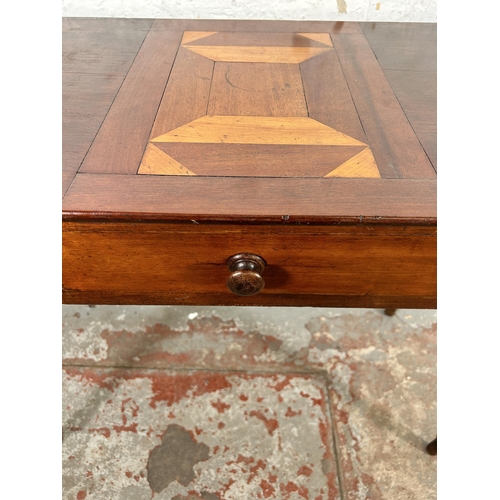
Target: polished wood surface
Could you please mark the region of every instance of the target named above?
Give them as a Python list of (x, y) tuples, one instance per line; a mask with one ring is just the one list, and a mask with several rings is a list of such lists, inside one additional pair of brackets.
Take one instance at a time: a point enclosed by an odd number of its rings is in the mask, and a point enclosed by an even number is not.
[[(414, 180), (404, 183), (394, 179), (336, 179), (333, 184), (330, 179), (279, 178), (257, 177), (250, 178), (240, 177), (160, 176), (151, 175), (121, 176), (102, 174), (80, 174), (74, 181), (70, 192), (66, 195), (64, 220), (81, 220), (125, 218), (129, 220), (160, 220), (190, 223), (194, 220), (215, 221), (310, 223), (343, 223), (436, 224), (436, 183), (429, 180)], [(307, 189), (303, 186), (307, 180)]]
[(437, 129), (437, 53), (436, 49), (437, 33), (437, 25), (433, 23), (361, 23), (362, 30), (377, 58), (378, 62), (398, 99), (410, 123), (435, 169), (437, 168), (437, 145), (436, 141)]
[[(63, 274), (65, 302), (293, 305), (318, 305), (368, 307), (435, 307), (436, 299), (436, 144), (433, 105), (432, 66), (418, 48), (418, 30), (395, 24), (271, 21), (67, 19), (63, 21), (63, 162)], [(235, 297), (226, 286), (228, 256), (253, 251), (269, 262), (264, 290), (253, 297)], [(432, 42), (422, 42), (432, 59)], [(399, 63), (397, 43), (404, 47)], [(421, 32), (428, 37), (431, 26)], [(182, 265), (172, 264), (174, 255)]]
[[(63, 260), (65, 264), (63, 283), (66, 301), (93, 301), (96, 294), (108, 303), (126, 303), (128, 297), (144, 296), (143, 304), (153, 300), (167, 304), (210, 303), (260, 305), (310, 305), (318, 303), (338, 307), (352, 303), (359, 307), (395, 306), (396, 301), (402, 307), (416, 306), (431, 307), (435, 304), (436, 272), (436, 227), (405, 227), (381, 225), (371, 227), (343, 225), (330, 226), (284, 225), (183, 224), (112, 222), (66, 222), (63, 238)], [(226, 286), (228, 258), (242, 252), (256, 254), (266, 261), (264, 276), (266, 287), (258, 294), (237, 302)]]
[(163, 94), (165, 81), (168, 76), (175, 57), (181, 34), (176, 32), (149, 32), (144, 41), (106, 117), (81, 167), (79, 172), (110, 173), (126, 173), (135, 174), (142, 159), (152, 123), (155, 117), (159, 100)]
[(79, 19), (67, 18), (63, 20), (62, 97), (62, 157), (63, 161), (62, 188), (63, 197), (74, 178), (131, 66), (138, 51), (152, 24), (152, 20), (134, 20), (112, 19)]

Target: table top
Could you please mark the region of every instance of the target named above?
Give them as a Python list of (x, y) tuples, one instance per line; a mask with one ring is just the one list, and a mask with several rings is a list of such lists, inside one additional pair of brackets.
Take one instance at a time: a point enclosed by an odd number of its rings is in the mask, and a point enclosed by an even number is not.
[(122, 220), (323, 223), (349, 222), (434, 225), (436, 221), (436, 87), (435, 24), (278, 21), (81, 19), (63, 19), (63, 210), (66, 220)]

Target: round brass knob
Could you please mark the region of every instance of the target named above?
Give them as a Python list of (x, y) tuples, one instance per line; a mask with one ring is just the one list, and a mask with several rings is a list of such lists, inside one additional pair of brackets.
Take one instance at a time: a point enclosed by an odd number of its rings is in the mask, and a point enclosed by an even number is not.
[(229, 290), (237, 295), (248, 296), (259, 293), (264, 287), (265, 283), (261, 275), (263, 273), (266, 263), (261, 257), (250, 253), (242, 253), (234, 255), (228, 259), (227, 264), (231, 273), (227, 280), (226, 284)]

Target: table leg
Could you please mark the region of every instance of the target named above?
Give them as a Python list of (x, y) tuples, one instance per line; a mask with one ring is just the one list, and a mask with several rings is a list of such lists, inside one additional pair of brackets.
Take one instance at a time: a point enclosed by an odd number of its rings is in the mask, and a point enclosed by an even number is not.
[(437, 455), (437, 437), (427, 445), (426, 449), (429, 454), (434, 456)]

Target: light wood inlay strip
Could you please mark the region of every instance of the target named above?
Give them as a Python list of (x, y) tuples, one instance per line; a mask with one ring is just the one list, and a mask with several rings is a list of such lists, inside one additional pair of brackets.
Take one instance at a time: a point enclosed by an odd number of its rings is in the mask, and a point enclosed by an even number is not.
[(217, 33), (218, 32), (205, 32), (185, 31), (181, 43), (184, 44), (190, 43), (190, 42), (204, 38)]
[(305, 144), (328, 145), (365, 145), (365, 144), (325, 125), (307, 117), (265, 117), (243, 116), (205, 116), (167, 133), (153, 139), (152, 142), (184, 142), (207, 143), (258, 144)]
[(248, 47), (310, 47), (325, 48), (324, 44), (296, 33), (264, 33), (260, 32), (248, 33), (241, 32), (237, 33), (231, 32), (219, 32), (209, 38), (205, 37), (191, 44), (198, 46), (212, 46), (235, 47), (239, 46)]
[(138, 172), (140, 174), (172, 175), (196, 175), (173, 158), (162, 151), (152, 144), (149, 144)]
[(214, 61), (237, 62), (257, 62), (280, 63), (300, 63), (308, 59), (331, 49), (327, 48), (305, 47), (257, 47), (235, 46), (202, 46), (186, 45), (185, 47), (194, 52)]
[(325, 176), (325, 178), (334, 177), (357, 178), (381, 178), (376, 164), (372, 154), (370, 148), (367, 148), (355, 156), (345, 162), (340, 166), (333, 170)]
[(327, 33), (298, 33), (299, 35), (321, 43), (328, 46), (332, 47), (333, 45), (329, 34)]

